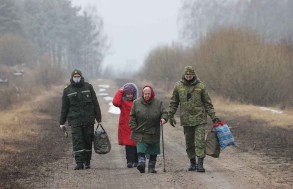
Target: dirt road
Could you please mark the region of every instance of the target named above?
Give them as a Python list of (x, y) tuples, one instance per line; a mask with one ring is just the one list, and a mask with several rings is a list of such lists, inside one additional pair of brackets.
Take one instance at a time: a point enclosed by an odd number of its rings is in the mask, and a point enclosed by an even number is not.
[[(117, 128), (119, 115), (112, 114), (108, 112), (109, 108), (110, 98), (105, 98), (107, 92), (111, 98), (118, 88), (113, 81), (102, 80), (93, 83), (97, 93), (102, 90), (104, 94), (97, 96), (102, 110), (102, 123), (109, 135), (112, 143), (112, 149), (110, 153), (105, 155), (100, 155), (93, 153), (92, 160), (92, 168), (87, 170), (73, 171), (74, 159), (72, 155), (72, 144), (69, 145), (65, 157), (57, 161), (46, 164), (39, 168), (39, 178), (28, 178), (25, 180), (20, 180), (19, 183), (26, 188), (59, 188), (70, 189), (75, 188), (90, 189), (94, 188), (109, 189), (126, 189), (130, 188), (149, 189), (166, 189), (194, 189), (198, 188), (217, 189), (230, 189), (277, 188), (290, 188), (292, 183), (287, 184), (277, 183), (265, 174), (272, 170), (267, 170), (259, 171), (260, 158), (251, 154), (242, 152), (235, 148), (229, 147), (222, 152), (218, 160), (208, 156), (205, 160), (206, 173), (189, 172), (187, 169), (189, 165), (189, 161), (186, 155), (183, 132), (178, 122), (176, 128), (171, 127), (168, 123), (164, 127), (166, 172), (163, 172), (163, 160), (162, 156), (158, 156), (157, 174), (152, 174), (148, 173), (142, 174), (135, 168), (126, 168), (126, 163), (124, 147), (117, 144)], [(109, 88), (98, 86), (102, 84), (111, 86)]]

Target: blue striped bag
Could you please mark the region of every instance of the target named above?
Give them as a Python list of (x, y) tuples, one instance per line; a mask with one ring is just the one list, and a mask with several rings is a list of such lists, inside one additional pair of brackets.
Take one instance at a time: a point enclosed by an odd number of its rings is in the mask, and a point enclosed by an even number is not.
[(237, 146), (237, 145), (231, 132), (227, 124), (223, 122), (213, 124), (214, 128), (215, 127), (216, 132), (220, 145), (221, 150), (225, 149), (228, 146)]

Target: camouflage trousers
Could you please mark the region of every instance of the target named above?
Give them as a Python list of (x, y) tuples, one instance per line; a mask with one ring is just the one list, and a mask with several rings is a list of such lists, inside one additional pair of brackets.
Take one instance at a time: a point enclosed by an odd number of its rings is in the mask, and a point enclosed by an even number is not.
[(204, 125), (192, 126), (184, 126), (184, 131), (186, 147), (186, 151), (189, 159), (195, 158), (196, 156), (200, 158), (204, 158), (205, 156), (205, 125), (203, 124)]
[(89, 161), (91, 160), (92, 152), (92, 145), (94, 134), (94, 125), (84, 125), (80, 126), (71, 126), (72, 138), (73, 147), (73, 151), (75, 158), (76, 163), (81, 162)]

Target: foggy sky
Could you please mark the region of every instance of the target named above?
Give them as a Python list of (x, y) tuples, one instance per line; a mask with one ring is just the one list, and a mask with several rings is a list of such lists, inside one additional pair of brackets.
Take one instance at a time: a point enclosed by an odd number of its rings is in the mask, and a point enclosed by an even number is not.
[(146, 56), (150, 50), (160, 45), (170, 44), (173, 41), (177, 41), (178, 36), (177, 21), (177, 16), (180, 5), (180, 0), (72, 0), (72, 4), (75, 6), (79, 6), (86, 7), (94, 5), (97, 9), (104, 22), (104, 31), (108, 37), (111, 47), (104, 61), (104, 66), (113, 66), (119, 70), (136, 70), (141, 66)]

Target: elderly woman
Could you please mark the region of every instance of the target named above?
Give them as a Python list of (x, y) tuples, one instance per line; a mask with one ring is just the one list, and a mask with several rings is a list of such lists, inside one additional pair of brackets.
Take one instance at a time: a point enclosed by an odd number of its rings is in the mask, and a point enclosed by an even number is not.
[(168, 121), (168, 116), (167, 112), (164, 107), (162, 101), (154, 98), (155, 94), (151, 86), (145, 86), (142, 91), (142, 96), (133, 102), (133, 104), (130, 115), (130, 125), (132, 132), (131, 139), (135, 140), (137, 143), (138, 160), (138, 164), (137, 168), (141, 173), (145, 173), (145, 155), (147, 154), (149, 155), (148, 170), (149, 173), (156, 173), (155, 167), (157, 156), (160, 152), (160, 123), (164, 124)]
[(136, 85), (132, 83), (126, 83), (122, 88), (117, 91), (114, 97), (112, 102), (114, 106), (118, 107), (121, 111), (119, 120), (118, 131), (118, 141), (119, 145), (123, 145), (125, 146), (127, 165), (128, 168), (132, 168), (133, 166), (137, 166), (138, 159), (137, 154), (136, 143), (135, 141), (130, 139), (131, 130), (129, 125), (130, 113), (133, 101), (137, 98), (138, 94), (138, 90)]

